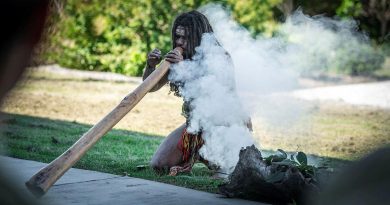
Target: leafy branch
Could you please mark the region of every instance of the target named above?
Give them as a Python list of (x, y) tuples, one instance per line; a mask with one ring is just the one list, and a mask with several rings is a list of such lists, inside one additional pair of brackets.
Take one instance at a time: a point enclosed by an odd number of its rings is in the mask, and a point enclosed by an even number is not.
[[(304, 177), (310, 180), (314, 180), (314, 182), (318, 181), (316, 172), (317, 174), (318, 167), (313, 166), (308, 164), (307, 155), (303, 152), (298, 152), (288, 155), (284, 150), (280, 149), (277, 149), (278, 153), (264, 158), (264, 160), (268, 166), (272, 165), (272, 164), (276, 165), (285, 166), (285, 168), (290, 167), (294, 167), (298, 169), (302, 174)], [(282, 180), (284, 176), (286, 169), (279, 169), (279, 170), (275, 172), (269, 176), (267, 181), (273, 183)]]

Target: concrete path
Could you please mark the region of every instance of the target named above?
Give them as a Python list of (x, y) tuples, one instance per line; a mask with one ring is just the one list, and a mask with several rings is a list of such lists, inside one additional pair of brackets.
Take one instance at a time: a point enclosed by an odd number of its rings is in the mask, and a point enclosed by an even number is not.
[(388, 109), (390, 108), (390, 81), (383, 81), (385, 82), (365, 83), (355, 84), (335, 86), (314, 88), (308, 89), (299, 90), (292, 92), (292, 96), (302, 99), (311, 101), (316, 100), (325, 101), (323, 100), (339, 101), (355, 105), (362, 105), (373, 106)]
[[(70, 169), (48, 192), (47, 194), (38, 201), (41, 204), (84, 204), (92, 204), (90, 205), (105, 204), (119, 205), (126, 204), (169, 205), (181, 204), (179, 205), (204, 204), (218, 204), (222, 205), (239, 204), (251, 205), (260, 204), (255, 202), (237, 199), (224, 198), (223, 196), (170, 185), (146, 180), (129, 177), (125, 177), (109, 174), (92, 171), (77, 169)], [(32, 175), (46, 165), (43, 163), (0, 156), (0, 163), (7, 178), (12, 179), (18, 190), (21, 194), (32, 198), (32, 196), (24, 186), (24, 182), (28, 180)]]
[(60, 75), (66, 76), (68, 78), (72, 78), (86, 80), (107, 81), (123, 82), (127, 82), (134, 83), (138, 84), (142, 82), (142, 78), (140, 77), (131, 77), (116, 73), (106, 72), (93, 71), (79, 70), (64, 68), (58, 65), (54, 64), (55, 65), (44, 65), (36, 67), (29, 68), (29, 69), (36, 70), (53, 73)]

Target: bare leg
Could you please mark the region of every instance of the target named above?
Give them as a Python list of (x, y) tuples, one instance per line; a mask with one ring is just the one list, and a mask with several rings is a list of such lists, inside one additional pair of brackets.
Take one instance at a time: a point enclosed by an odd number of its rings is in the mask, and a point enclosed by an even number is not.
[(167, 136), (165, 140), (161, 143), (159, 147), (153, 156), (151, 162), (151, 166), (156, 170), (169, 170), (170, 167), (178, 165), (182, 163), (182, 155), (181, 151), (177, 148), (177, 145), (184, 130), (185, 126), (185, 124), (183, 124)]

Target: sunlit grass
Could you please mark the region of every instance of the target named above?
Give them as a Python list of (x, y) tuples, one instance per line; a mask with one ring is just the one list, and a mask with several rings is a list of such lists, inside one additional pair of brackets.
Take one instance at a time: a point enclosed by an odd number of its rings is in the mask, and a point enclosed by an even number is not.
[(381, 147), (390, 145), (390, 111), (376, 108), (351, 106), (343, 104), (326, 104), (318, 106), (314, 106), (310, 112), (301, 118), (298, 122), (294, 123), (289, 126), (280, 128), (273, 126), (262, 126), (262, 130), (258, 130), (258, 138), (263, 148), (274, 150), (278, 148), (293, 151), (299, 150), (311, 154), (328, 157), (351, 160), (355, 160)]

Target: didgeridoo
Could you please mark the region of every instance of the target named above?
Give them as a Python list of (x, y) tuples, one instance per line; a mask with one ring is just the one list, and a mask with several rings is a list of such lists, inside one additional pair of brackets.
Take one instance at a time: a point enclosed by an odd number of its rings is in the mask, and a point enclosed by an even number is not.
[[(170, 66), (170, 63), (164, 60), (157, 69), (148, 76), (134, 91), (129, 94), (107, 115), (89, 130), (65, 152), (31, 177), (26, 183), (27, 188), (36, 196), (39, 197), (43, 196), (54, 183), (84, 155), (92, 146), (127, 114), (160, 80), (167, 72)], [(184, 51), (179, 47), (174, 49), (181, 53)]]

